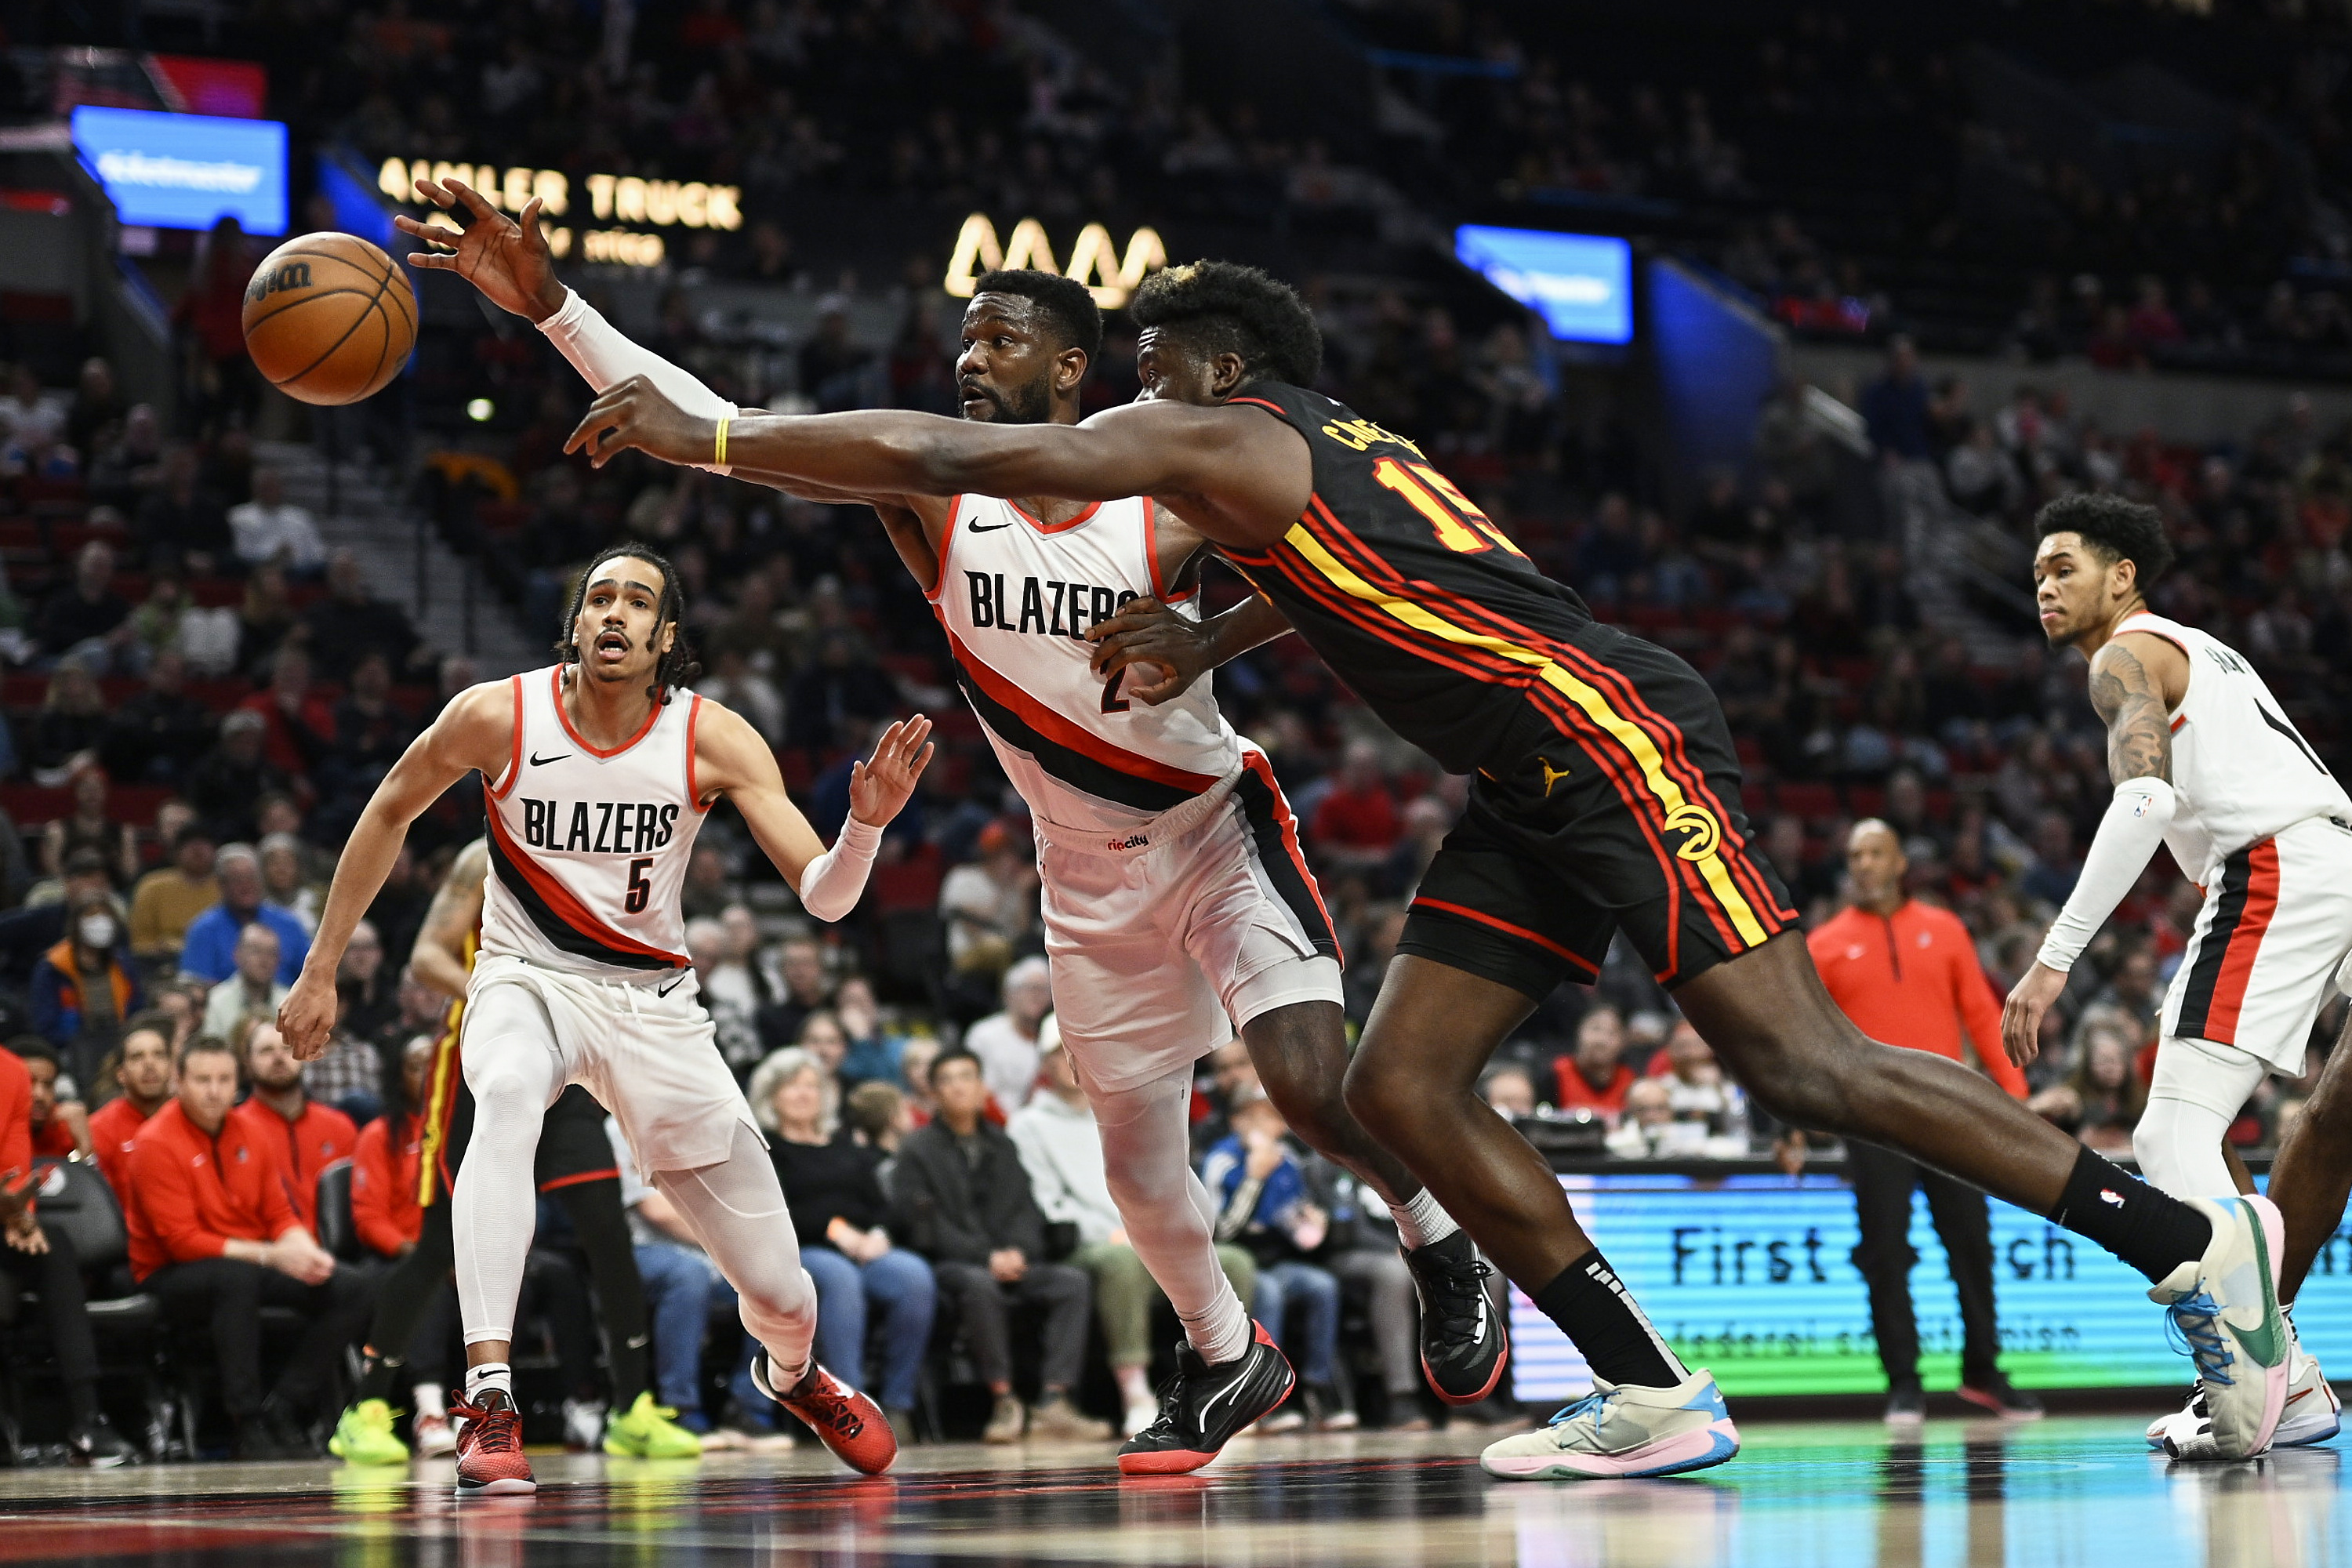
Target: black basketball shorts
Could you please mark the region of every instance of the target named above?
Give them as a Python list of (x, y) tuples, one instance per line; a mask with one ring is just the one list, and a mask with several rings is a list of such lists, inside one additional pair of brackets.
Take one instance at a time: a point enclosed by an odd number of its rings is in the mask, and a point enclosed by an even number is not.
[(1622, 929), (1663, 984), (1672, 988), (1796, 925), (1799, 918), (1771, 866), (1749, 845), (1735, 750), (1718, 700), (1696, 670), (1667, 650), (1607, 627), (1592, 627), (1541, 674), (1489, 764), (1472, 778), (1466, 812), (1433, 858), (1410, 909), (1399, 950), (1475, 973), (1540, 998), (1564, 980), (1596, 981), (1612, 935)]

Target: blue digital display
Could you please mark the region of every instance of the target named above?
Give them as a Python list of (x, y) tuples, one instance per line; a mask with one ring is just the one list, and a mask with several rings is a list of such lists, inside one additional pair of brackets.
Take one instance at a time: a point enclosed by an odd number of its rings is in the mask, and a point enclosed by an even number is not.
[[(1838, 1177), (1737, 1175), (1712, 1181), (1672, 1175), (1567, 1175), (1560, 1178), (1580, 1222), (1687, 1364), (1710, 1368), (1727, 1394), (1863, 1393), (1884, 1390), (1864, 1280), (1850, 1257), (1859, 1239), (1853, 1193)], [(2003, 1370), (2021, 1387), (2162, 1387), (2187, 1382), (2190, 1364), (2168, 1346), (2164, 1313), (2147, 1300), (2147, 1281), (2134, 1269), (2041, 1216), (1990, 1200)], [(1962, 1328), (1946, 1260), (1922, 1196), (1915, 1194), (1910, 1242), (1918, 1258), (1910, 1279), (1927, 1387), (1956, 1387)], [(1589, 1368), (1562, 1333), (1515, 1288), (1511, 1319), (1514, 1390), (1525, 1400), (1568, 1399), (1591, 1391)], [(2344, 1353), (2352, 1330), (2352, 1237), (2340, 1231), (2323, 1251), (2296, 1304), (2297, 1331), (2315, 1354)]]
[(1622, 238), (1483, 226), (1463, 226), (1455, 231), (1457, 258), (1543, 317), (1555, 338), (1560, 341), (1622, 345), (1633, 338), (1632, 247)]
[(190, 229), (207, 229), (222, 216), (235, 216), (247, 233), (274, 236), (286, 232), (289, 216), (287, 127), (276, 121), (212, 117), (85, 105), (73, 110), (70, 132), (82, 162), (100, 183), (125, 225)]

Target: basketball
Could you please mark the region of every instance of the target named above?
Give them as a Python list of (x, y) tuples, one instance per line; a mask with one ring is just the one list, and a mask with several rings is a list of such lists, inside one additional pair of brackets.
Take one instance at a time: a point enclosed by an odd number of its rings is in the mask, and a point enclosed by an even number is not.
[(398, 373), (412, 353), (416, 334), (416, 306), (410, 282), (386, 252), (364, 239), (342, 233), (322, 232), (296, 237), (271, 253), (254, 272), (243, 298), (242, 328), (248, 354), (269, 384), (299, 401), (322, 406), (355, 404), (377, 393)]

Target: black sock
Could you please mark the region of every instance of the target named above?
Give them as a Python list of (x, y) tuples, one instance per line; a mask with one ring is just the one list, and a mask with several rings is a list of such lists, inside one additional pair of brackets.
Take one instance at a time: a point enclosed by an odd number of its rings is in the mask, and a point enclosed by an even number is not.
[(86, 1431), (95, 1425), (100, 1414), (94, 1382), (76, 1381), (65, 1384), (70, 1430), (76, 1433)]
[(364, 1352), (362, 1373), (353, 1398), (354, 1404), (372, 1399), (391, 1400), (395, 1379), (404, 1363), (401, 1359), (383, 1356), (371, 1347)]
[(2202, 1258), (2212, 1239), (2212, 1226), (2205, 1213), (2137, 1179), (2086, 1148), (2081, 1151), (2056, 1207), (2047, 1216), (2052, 1222), (2088, 1238), (2139, 1270), (2153, 1283), (2161, 1281), (2183, 1262)]
[(1596, 1247), (1574, 1261), (1549, 1284), (1532, 1295), (1533, 1302), (1563, 1331), (1582, 1352), (1594, 1374), (1613, 1384), (1668, 1388), (1683, 1382), (1689, 1373), (1654, 1330)]

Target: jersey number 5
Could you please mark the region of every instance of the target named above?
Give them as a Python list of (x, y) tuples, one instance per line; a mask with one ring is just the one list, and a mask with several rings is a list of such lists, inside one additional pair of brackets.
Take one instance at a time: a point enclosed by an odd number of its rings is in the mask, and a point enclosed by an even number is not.
[(1483, 552), (1496, 546), (1525, 558), (1516, 545), (1450, 481), (1426, 464), (1403, 462), (1384, 456), (1374, 466), (1376, 482), (1399, 494), (1432, 524), (1440, 542), (1449, 549), (1465, 553)]
[(647, 906), (652, 889), (646, 875), (655, 863), (651, 857), (631, 859), (627, 868), (628, 875), (625, 903), (625, 911), (632, 914), (642, 912)]

